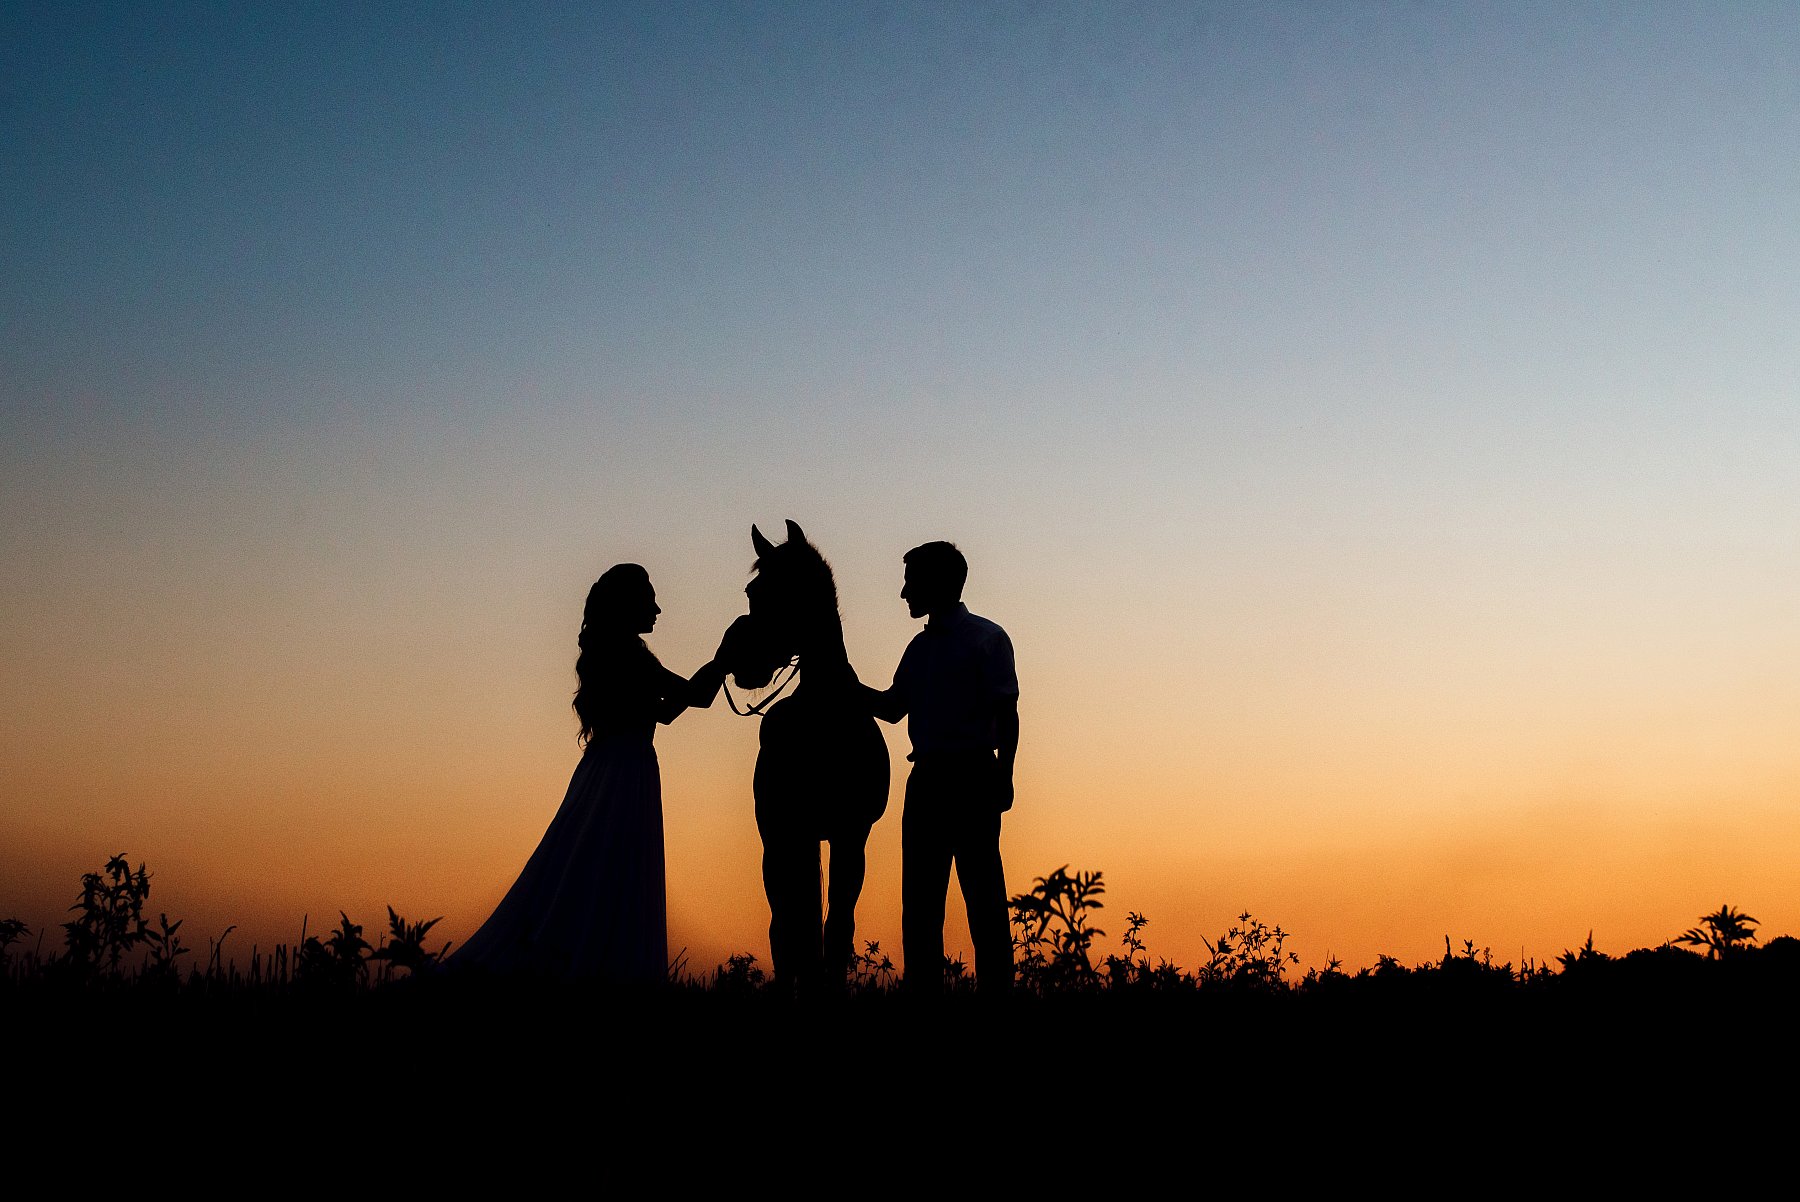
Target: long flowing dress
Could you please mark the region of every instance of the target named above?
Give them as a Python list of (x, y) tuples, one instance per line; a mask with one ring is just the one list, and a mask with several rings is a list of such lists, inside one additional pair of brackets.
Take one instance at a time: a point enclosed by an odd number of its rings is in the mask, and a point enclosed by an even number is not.
[(604, 686), (611, 690), (559, 809), (521, 873), (487, 921), (450, 957), (452, 967), (639, 983), (655, 983), (667, 977), (666, 890), (659, 764), (652, 744), (661, 680), (674, 679), (639, 642)]

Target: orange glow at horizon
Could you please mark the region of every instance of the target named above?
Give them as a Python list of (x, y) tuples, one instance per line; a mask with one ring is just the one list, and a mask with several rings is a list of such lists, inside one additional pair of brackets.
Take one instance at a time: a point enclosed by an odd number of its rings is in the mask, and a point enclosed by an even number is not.
[[(1402, 690), (1418, 682), (1399, 672), (1391, 690), (1337, 688), (1324, 672), (1280, 703), (1245, 679), (1208, 693), (1184, 664), (1077, 663), (1032, 646), (1033, 623), (1007, 615), (1016, 633), (1025, 690), (1018, 808), (1007, 818), (1003, 844), (1011, 892), (1061, 864), (1106, 873), (1103, 951), (1113, 948), (1128, 909), (1147, 914), (1150, 952), (1191, 969), (1241, 910), (1288, 930), (1305, 967), (1335, 956), (1354, 969), (1385, 953), (1413, 962), (1442, 955), (1444, 936), (1492, 948), (1497, 959), (1547, 958), (1593, 934), (1611, 952), (1660, 943), (1724, 900), (1762, 918), (1764, 936), (1800, 929), (1800, 886), (1789, 869), (1800, 826), (1788, 803), (1800, 781), (1791, 752), (1794, 692), (1755, 673), (1657, 697), (1606, 684), (1607, 711), (1574, 695), (1527, 688), (1478, 701)], [(444, 916), (435, 937), (460, 942), (506, 889), (554, 812), (577, 754), (561, 695), (539, 696), (496, 673), (472, 706), (469, 675), (437, 706), (392, 709), (389, 689), (362, 682), (369, 700), (348, 711), (357, 689), (285, 698), (280, 722), (251, 708), (214, 712), (217, 743), (202, 741), (198, 710), (151, 705), (152, 689), (130, 696), (107, 755), (56, 706), (8, 715), (31, 752), (6, 764), (1, 912), (25, 918), (53, 950), (79, 875), (121, 849), (154, 872), (151, 909), (189, 920), (184, 932), (199, 949), (233, 923), (227, 956), (333, 925), (341, 908), (375, 936), (390, 904), (410, 919)], [(766, 922), (750, 793), (756, 726), (716, 706), (661, 730), (671, 949), (702, 975), (731, 952), (750, 951), (767, 964)], [(890, 811), (873, 832), (858, 934), (900, 960), (899, 843), (904, 731), (887, 727), (896, 772)], [(889, 613), (884, 652), (858, 654), (865, 679), (879, 679), (912, 627)], [(689, 619), (657, 647), (671, 664), (687, 666), (701, 621)], [(947, 948), (968, 958), (967, 935), (953, 885)], [(567, 672), (547, 653), (541, 682)]]

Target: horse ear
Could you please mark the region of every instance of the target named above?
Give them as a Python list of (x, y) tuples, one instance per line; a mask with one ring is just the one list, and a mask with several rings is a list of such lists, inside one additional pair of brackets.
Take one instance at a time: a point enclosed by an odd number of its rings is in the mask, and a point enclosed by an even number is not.
[(807, 543), (806, 536), (797, 523), (790, 519), (786, 519), (787, 541), (791, 543)]
[(753, 548), (759, 558), (770, 555), (774, 550), (774, 546), (761, 533), (753, 523), (751, 535)]

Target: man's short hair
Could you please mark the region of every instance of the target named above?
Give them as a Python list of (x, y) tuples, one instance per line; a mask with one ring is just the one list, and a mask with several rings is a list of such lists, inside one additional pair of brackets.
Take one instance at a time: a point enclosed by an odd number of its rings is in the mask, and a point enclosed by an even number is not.
[(967, 580), (968, 566), (965, 556), (953, 543), (946, 541), (932, 541), (914, 548), (903, 555), (903, 563), (926, 577), (929, 582), (940, 583), (959, 597)]

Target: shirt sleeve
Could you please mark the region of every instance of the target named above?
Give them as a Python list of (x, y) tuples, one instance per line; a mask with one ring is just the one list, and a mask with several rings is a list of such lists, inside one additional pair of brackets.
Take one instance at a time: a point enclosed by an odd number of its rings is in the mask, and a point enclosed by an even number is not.
[(984, 683), (990, 696), (996, 698), (1017, 697), (1019, 693), (1013, 647), (1009, 637), (1004, 630), (996, 626), (983, 658)]
[(893, 694), (904, 701), (910, 702), (912, 679), (914, 674), (915, 642), (909, 642), (895, 671), (891, 688)]

